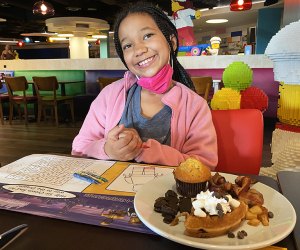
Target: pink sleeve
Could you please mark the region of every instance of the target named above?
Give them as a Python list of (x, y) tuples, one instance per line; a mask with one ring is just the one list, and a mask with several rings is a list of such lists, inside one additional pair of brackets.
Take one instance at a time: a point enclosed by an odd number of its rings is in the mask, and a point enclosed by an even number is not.
[[(104, 151), (105, 137), (104, 139), (105, 123), (104, 125), (105, 117), (105, 113), (103, 112), (105, 109), (105, 102), (101, 101), (101, 97), (98, 96), (91, 105), (90, 109), (79, 132), (79, 134), (74, 138), (72, 146), (72, 155), (78, 155), (86, 157), (91, 157), (99, 159), (103, 159), (105, 160), (109, 158)], [(96, 107), (98, 107), (103, 107), (100, 109)]]

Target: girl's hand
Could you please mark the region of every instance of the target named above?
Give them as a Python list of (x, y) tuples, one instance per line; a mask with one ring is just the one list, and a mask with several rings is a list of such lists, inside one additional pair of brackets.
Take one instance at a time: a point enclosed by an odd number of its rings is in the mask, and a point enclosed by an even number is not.
[(112, 159), (122, 161), (128, 161), (133, 159), (140, 153), (142, 144), (142, 141), (139, 136), (136, 130), (132, 128), (125, 128), (124, 125), (119, 125), (121, 126), (117, 126), (111, 130), (108, 134), (107, 140), (105, 144), (104, 149), (107, 155)]

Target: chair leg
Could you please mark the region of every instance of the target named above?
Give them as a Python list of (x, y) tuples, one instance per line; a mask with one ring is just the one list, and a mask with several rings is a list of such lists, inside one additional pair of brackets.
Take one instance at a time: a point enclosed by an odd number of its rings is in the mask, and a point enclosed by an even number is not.
[(0, 114), (1, 124), (4, 125), (4, 119), (3, 114), (3, 110), (2, 107), (3, 109), (2, 104), (0, 101)]
[(38, 116), (37, 121), (39, 125), (40, 123), (42, 114), (42, 110), (43, 108), (41, 103), (38, 103)]
[(22, 119), (21, 106), (21, 104), (17, 104), (18, 112), (20, 122)]
[(25, 124), (28, 125), (28, 114), (27, 103), (24, 103), (24, 112)]
[(74, 103), (72, 100), (70, 103), (70, 108), (71, 114), (72, 122), (75, 123), (74, 108)]
[[(45, 105), (43, 108), (43, 116), (44, 122), (47, 120), (46, 107)], [(51, 110), (51, 112), (52, 112), (52, 111)]]
[(38, 110), (37, 119), (37, 123), (40, 124), (42, 112), (42, 104), (38, 103)]
[(56, 126), (58, 126), (58, 112), (57, 105), (54, 106), (55, 118)]
[(10, 102), (10, 103), (9, 107), (10, 105), (9, 110), (9, 124), (12, 125), (13, 111), (14, 106), (12, 102)]

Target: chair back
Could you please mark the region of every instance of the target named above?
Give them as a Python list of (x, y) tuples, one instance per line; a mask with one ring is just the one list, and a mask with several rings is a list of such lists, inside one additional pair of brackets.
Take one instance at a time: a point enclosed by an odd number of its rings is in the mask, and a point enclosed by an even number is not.
[(120, 79), (120, 77), (111, 77), (107, 78), (103, 77), (99, 77), (97, 81), (99, 83), (100, 91), (105, 87), (113, 82), (114, 82)]
[(41, 97), (40, 91), (49, 91), (53, 92), (53, 95), (55, 99), (56, 97), (56, 91), (58, 90), (59, 86), (56, 76), (52, 76), (40, 77), (34, 76), (32, 77), (34, 84), (34, 85), (38, 98), (42, 98)]
[(28, 83), (26, 77), (24, 76), (11, 77), (5, 76), (5, 81), (7, 85), (7, 88), (9, 96), (12, 97), (14, 96), (14, 92), (17, 91), (21, 91), (23, 92), (23, 96), (26, 96), (26, 91), (28, 88)]
[(238, 174), (259, 174), (262, 160), (263, 140), (263, 117), (261, 111), (254, 109), (241, 109), (237, 110), (212, 110), (212, 117), (215, 128), (216, 129), (218, 145), (218, 164), (216, 168), (216, 171)]
[(193, 83), (197, 94), (198, 94), (204, 98), (206, 100), (208, 100), (209, 93), (212, 86), (212, 77), (208, 76), (204, 76), (202, 77), (191, 77), (191, 79)]

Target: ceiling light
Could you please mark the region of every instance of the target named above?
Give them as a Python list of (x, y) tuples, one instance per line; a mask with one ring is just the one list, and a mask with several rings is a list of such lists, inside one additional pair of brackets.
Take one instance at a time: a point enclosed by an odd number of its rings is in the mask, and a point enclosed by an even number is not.
[(0, 22), (5, 22), (6, 20), (7, 19), (1, 18), (0, 17)]
[(79, 7), (74, 7), (70, 6), (65, 8), (69, 11), (71, 11), (75, 12), (81, 10), (81, 8)]
[(103, 38), (107, 38), (107, 35), (92, 35), (92, 38), (98, 39)]
[(66, 37), (64, 38), (69, 37), (74, 37), (74, 35), (72, 34), (57, 34), (58, 37)]
[(43, 1), (40, 1), (36, 2), (33, 6), (33, 14), (44, 15), (54, 15), (55, 13), (55, 11), (52, 5), (53, 4), (51, 4), (47, 2), (42, 0)]
[(210, 19), (205, 22), (207, 23), (214, 24), (221, 23), (225, 23), (229, 21), (226, 19)]
[(230, 10), (233, 11), (241, 11), (250, 10), (252, 7), (252, 0), (231, 0), (230, 5)]
[(30, 37), (34, 36), (43, 37), (47, 37), (55, 35), (57, 35), (57, 33), (49, 32), (35, 32), (31, 33), (21, 33), (21, 36), (30, 36)]
[(58, 41), (68, 41), (69, 39), (65, 37), (49, 37), (49, 42)]
[(12, 40), (0, 40), (0, 43), (11, 43), (15, 44), (19, 42), (18, 41)]
[(219, 6), (213, 7), (213, 9), (217, 9), (228, 8), (230, 6), (228, 5), (222, 5), (224, 6)]

